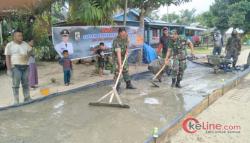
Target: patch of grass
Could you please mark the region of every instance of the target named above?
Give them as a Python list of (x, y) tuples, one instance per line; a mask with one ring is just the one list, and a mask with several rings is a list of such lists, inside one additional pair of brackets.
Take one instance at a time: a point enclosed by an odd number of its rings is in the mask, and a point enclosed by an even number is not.
[[(213, 48), (211, 47), (206, 48), (208, 47), (194, 47), (194, 53), (197, 54), (204, 54), (208, 55), (212, 53)], [(189, 48), (188, 51), (189, 54), (191, 52)]]

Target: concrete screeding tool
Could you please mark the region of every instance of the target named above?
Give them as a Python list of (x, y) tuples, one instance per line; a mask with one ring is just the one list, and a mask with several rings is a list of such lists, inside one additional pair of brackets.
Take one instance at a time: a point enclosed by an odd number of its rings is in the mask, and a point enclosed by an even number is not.
[(161, 72), (165, 69), (166, 65), (165, 63), (162, 67), (156, 74), (152, 79), (152, 80), (149, 81), (155, 86), (153, 87), (158, 87), (160, 86), (156, 83), (155, 82), (154, 80), (158, 77)]
[[(130, 106), (122, 103), (121, 98), (120, 98), (118, 93), (116, 89), (117, 86), (122, 73), (122, 70), (121, 71), (120, 70), (116, 81), (114, 87), (113, 85), (112, 90), (103, 96), (96, 102), (90, 102), (89, 105), (96, 106), (100, 106), (113, 107), (126, 108), (130, 108)], [(122, 68), (123, 69), (124, 66), (127, 59), (127, 57), (126, 55), (123, 61)], [(102, 102), (100, 101), (102, 101), (107, 98), (108, 98), (109, 98), (109, 102), (108, 103)], [(118, 102), (119, 103), (112, 103), (114, 97), (116, 97), (116, 98)]]

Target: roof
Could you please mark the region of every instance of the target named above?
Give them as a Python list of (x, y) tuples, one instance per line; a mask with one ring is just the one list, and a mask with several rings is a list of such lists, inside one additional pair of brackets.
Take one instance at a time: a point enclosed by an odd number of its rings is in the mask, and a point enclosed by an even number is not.
[(186, 29), (197, 30), (202, 31), (206, 31), (207, 29), (195, 27), (193, 26), (185, 26)]
[[(127, 21), (139, 21), (139, 12), (135, 9), (131, 9), (127, 11)], [(123, 21), (123, 17), (124, 13), (122, 13), (124, 12), (117, 14), (113, 16), (113, 19), (116, 21)], [(144, 19), (145, 22), (149, 22), (152, 20), (150, 18), (146, 17)]]

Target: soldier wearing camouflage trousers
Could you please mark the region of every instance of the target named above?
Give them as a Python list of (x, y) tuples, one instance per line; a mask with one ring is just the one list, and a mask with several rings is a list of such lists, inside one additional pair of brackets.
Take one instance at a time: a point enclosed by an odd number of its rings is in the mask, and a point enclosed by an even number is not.
[[(128, 62), (126, 61), (124, 66), (122, 69), (122, 63), (125, 57), (128, 53), (128, 46), (129, 44), (128, 35), (125, 28), (119, 28), (118, 32), (118, 36), (114, 39), (112, 46), (113, 64), (113, 71), (115, 72), (114, 75), (114, 79), (116, 82), (119, 72), (122, 71), (124, 81), (126, 82), (126, 88), (129, 89), (135, 89), (135, 88), (131, 83), (131, 79), (128, 72)], [(121, 81), (119, 81), (117, 86), (116, 88), (119, 93), (120, 91), (120, 87)]]
[(181, 87), (180, 83), (183, 78), (184, 72), (187, 66), (186, 64), (187, 48), (186, 50), (187, 46), (191, 49), (191, 54), (193, 58), (194, 56), (193, 43), (192, 45), (191, 41), (187, 40), (179, 35), (177, 30), (174, 30), (171, 32), (173, 36), (169, 44), (169, 46), (166, 58), (164, 63), (168, 65), (170, 61), (170, 59), (171, 57), (173, 61), (171, 67), (172, 65), (172, 74), (171, 72), (172, 78), (172, 82), (171, 87), (174, 87), (181, 88)]

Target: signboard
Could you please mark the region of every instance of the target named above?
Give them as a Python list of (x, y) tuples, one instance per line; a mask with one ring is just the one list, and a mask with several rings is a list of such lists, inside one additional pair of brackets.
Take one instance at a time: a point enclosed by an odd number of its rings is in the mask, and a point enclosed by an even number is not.
[[(53, 35), (52, 35), (54, 47), (57, 52), (61, 57), (62, 55), (62, 51), (66, 49), (68, 50), (71, 58), (74, 59), (79, 59), (91, 57), (95, 55), (93, 52), (93, 48), (97, 46), (100, 42), (104, 42), (106, 48), (112, 48), (112, 44), (113, 40), (117, 37), (119, 27), (111, 26), (96, 26), (98, 27), (92, 26), (67, 26), (65, 27), (53, 27), (52, 30)], [(128, 31), (129, 41), (130, 39), (129, 49), (133, 50), (142, 48), (144, 39), (143, 38), (143, 30), (141, 30), (137, 27), (129, 26), (130, 27), (126, 27), (127, 33)], [(62, 33), (67, 36), (67, 34), (68, 34), (68, 38), (66, 38), (61, 34), (62, 30), (64, 32), (65, 30), (69, 32), (69, 33)]]

